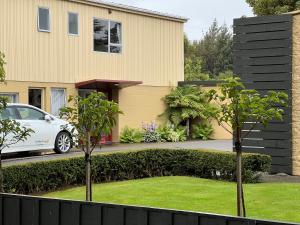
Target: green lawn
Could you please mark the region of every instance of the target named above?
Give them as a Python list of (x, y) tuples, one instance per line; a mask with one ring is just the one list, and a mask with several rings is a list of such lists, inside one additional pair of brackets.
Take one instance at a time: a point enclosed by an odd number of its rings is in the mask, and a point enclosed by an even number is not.
[[(231, 215), (235, 215), (235, 183), (217, 181), (187, 177), (161, 177), (159, 178), (151, 178), (139, 180), (98, 184), (93, 186), (94, 201), (122, 204), (147, 206), (165, 208), (214, 213)], [(263, 219), (280, 220), (294, 222), (300, 222), (300, 184), (266, 183), (268, 184), (245, 184), (245, 197), (248, 217)], [(67, 190), (46, 194), (45, 197), (51, 197), (68, 199), (83, 200), (85, 196), (84, 187), (78, 187)]]

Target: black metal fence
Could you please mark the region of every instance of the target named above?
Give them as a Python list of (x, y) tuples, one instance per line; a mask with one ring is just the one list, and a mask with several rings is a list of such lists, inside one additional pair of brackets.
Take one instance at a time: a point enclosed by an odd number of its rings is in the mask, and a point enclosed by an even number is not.
[(292, 223), (265, 221), (241, 218), (227, 216), (199, 213), (150, 208), (108, 204), (96, 203), (89, 203), (77, 201), (72, 201), (42, 198), (26, 196), (6, 194), (0, 194), (0, 225), (287, 225)]
[[(293, 19), (292, 15), (279, 15), (277, 16), (268, 16), (248, 18), (242, 18), (234, 20), (234, 73), (239, 75), (248, 88), (255, 89), (264, 94), (268, 91), (272, 90), (279, 91), (285, 91), (289, 96), (289, 107), (284, 108), (285, 112), (284, 121), (275, 121), (271, 122), (268, 128), (260, 126), (250, 133), (249, 136), (242, 141), (243, 149), (248, 152), (261, 153), (272, 155), (272, 172), (284, 172), (290, 174), (292, 173), (292, 148), (291, 105), (292, 73), (292, 23)], [(246, 127), (244, 133), (248, 132)]]

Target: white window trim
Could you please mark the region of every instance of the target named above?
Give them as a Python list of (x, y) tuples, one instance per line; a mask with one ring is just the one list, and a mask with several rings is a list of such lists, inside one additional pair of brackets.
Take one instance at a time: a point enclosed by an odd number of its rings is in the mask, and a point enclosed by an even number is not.
[[(103, 54), (107, 54), (122, 55), (123, 53), (123, 35), (123, 23), (119, 21), (104, 19), (97, 17), (93, 17), (92, 25), (93, 35), (93, 52)], [(96, 19), (106, 21), (108, 22), (108, 38), (109, 36), (108, 43), (108, 52), (99, 51), (95, 51), (94, 44), (94, 20)], [(122, 24), (121, 25), (121, 43), (119, 44), (115, 44), (110, 42), (110, 22), (114, 22)], [(121, 48), (121, 52), (119, 53), (110, 52), (110, 46), (122, 47)]]
[[(80, 20), (79, 13), (75, 12), (73, 12), (69, 11), (68, 14), (67, 19), (67, 23), (68, 35), (71, 36), (79, 36), (80, 30)], [(79, 33), (75, 34), (70, 33), (69, 24), (69, 16), (70, 14), (74, 14), (77, 15), (77, 28), (78, 32)]]
[[(51, 31), (51, 12), (49, 7), (40, 7), (39, 5), (37, 15), (37, 19), (38, 31), (41, 32), (50, 33)], [(49, 27), (49, 30), (40, 29), (39, 18), (39, 9), (47, 9), (49, 13), (49, 25), (48, 23)]]
[(54, 87), (55, 88), (51, 88), (50, 97), (51, 95), (51, 107), (50, 111), (52, 115), (52, 109), (53, 111), (52, 106), (53, 101), (52, 96), (52, 91), (55, 90), (63, 90), (64, 92), (64, 97), (66, 106), (68, 102), (67, 99), (67, 89), (66, 88)]
[(15, 92), (0, 92), (0, 96), (7, 95), (15, 95), (16, 99), (16, 102), (14, 103), (19, 103), (19, 93)]

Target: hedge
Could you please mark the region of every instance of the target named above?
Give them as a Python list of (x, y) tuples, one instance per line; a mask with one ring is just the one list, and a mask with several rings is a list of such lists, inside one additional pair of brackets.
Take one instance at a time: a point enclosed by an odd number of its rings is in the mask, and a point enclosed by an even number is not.
[[(159, 149), (147, 150), (94, 155), (92, 159), (92, 173), (93, 181), (97, 183), (104, 182), (125, 180), (161, 176), (189, 176), (230, 181), (235, 181), (235, 153), (197, 150), (181, 150)], [(6, 192), (25, 194), (52, 191), (71, 185), (82, 185), (85, 181), (85, 165), (83, 157), (76, 157), (67, 159), (44, 162), (33, 163), (6, 167), (4, 169), (4, 188)], [(243, 166), (244, 182), (257, 182), (256, 173), (260, 171), (264, 172), (269, 170), (271, 162), (270, 156), (255, 154), (243, 154)]]

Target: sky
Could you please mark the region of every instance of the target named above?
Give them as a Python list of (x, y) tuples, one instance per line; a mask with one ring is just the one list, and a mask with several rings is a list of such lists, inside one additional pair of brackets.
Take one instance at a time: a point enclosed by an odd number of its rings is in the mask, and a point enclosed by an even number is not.
[(113, 2), (157, 11), (186, 17), (190, 19), (185, 25), (185, 31), (188, 36), (189, 40), (199, 40), (208, 29), (215, 18), (216, 18), (219, 24), (223, 24), (225, 23), (229, 26), (231, 26), (233, 22), (233, 18), (238, 18), (242, 16), (253, 16), (251, 9), (245, 1), (246, 0), (110, 0)]

